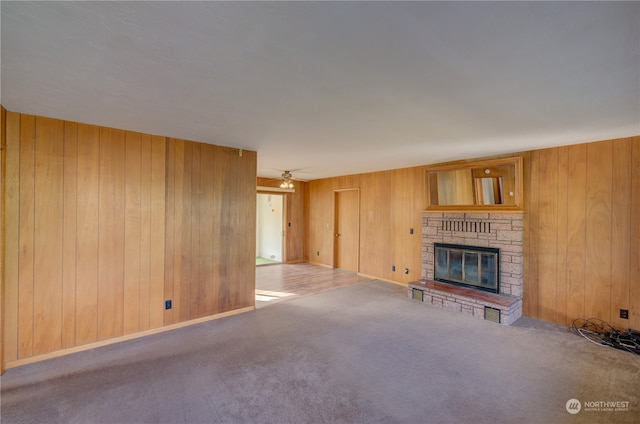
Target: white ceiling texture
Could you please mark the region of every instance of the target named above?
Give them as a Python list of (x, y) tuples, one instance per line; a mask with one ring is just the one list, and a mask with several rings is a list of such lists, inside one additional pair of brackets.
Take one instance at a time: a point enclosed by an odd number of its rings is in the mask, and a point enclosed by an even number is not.
[(289, 168), (302, 180), (420, 165), (640, 134), (640, 2), (104, 2), (1, 2), (1, 102), (8, 110), (258, 151), (258, 176), (276, 177)]

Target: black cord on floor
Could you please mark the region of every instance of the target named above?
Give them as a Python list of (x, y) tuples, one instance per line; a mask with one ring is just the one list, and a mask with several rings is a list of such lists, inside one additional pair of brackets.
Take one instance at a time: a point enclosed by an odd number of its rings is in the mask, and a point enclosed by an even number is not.
[(598, 345), (613, 347), (618, 349), (625, 350), (640, 355), (640, 332), (632, 329), (626, 330), (617, 329), (607, 322), (600, 319), (594, 318), (585, 319), (580, 318), (575, 320), (569, 328), (572, 333), (581, 336)]

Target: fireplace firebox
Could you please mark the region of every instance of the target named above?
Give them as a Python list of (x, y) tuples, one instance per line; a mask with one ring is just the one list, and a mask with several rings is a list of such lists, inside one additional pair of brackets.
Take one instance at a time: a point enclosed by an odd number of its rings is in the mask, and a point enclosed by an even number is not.
[(472, 288), (494, 293), (499, 293), (500, 257), (499, 249), (494, 248), (438, 243), (434, 243), (434, 279), (438, 281)]

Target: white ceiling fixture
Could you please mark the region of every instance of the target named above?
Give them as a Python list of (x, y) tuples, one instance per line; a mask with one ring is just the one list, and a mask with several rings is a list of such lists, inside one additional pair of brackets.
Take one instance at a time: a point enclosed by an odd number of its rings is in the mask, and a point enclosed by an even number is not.
[(1, 102), (8, 110), (258, 151), (258, 176), (276, 178), (290, 162), (307, 171), (305, 180), (412, 166), (640, 134), (640, 2), (56, 2), (1, 2)]

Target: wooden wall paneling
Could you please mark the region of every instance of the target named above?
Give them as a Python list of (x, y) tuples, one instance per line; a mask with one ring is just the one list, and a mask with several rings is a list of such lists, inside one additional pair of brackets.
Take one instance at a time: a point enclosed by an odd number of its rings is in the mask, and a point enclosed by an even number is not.
[[(285, 247), (286, 256), (285, 261), (288, 263), (303, 261), (304, 227), (304, 193), (307, 182), (295, 181), (295, 193), (287, 193), (285, 196), (287, 221), (285, 225), (286, 236), (285, 241)], [(245, 165), (242, 169), (249, 175), (249, 165)], [(247, 160), (254, 160), (249, 157)], [(256, 153), (251, 153), (253, 157)]]
[(76, 284), (77, 232), (76, 228), (77, 220), (77, 185), (78, 163), (78, 124), (73, 122), (64, 122), (64, 173), (63, 187), (64, 191), (63, 198), (63, 274), (62, 279), (63, 283), (62, 294), (62, 348), (68, 348), (76, 345)]
[(390, 181), (388, 172), (364, 174), (361, 183), (361, 210), (360, 267), (363, 274), (374, 276), (379, 276), (386, 279), (392, 279), (394, 275), (391, 271), (392, 261), (390, 257), (391, 250), (389, 237), (391, 233), (389, 226), (391, 209), (390, 192)]
[(229, 225), (230, 203), (229, 193), (227, 189), (229, 178), (235, 178), (235, 175), (229, 175), (231, 168), (228, 155), (223, 148), (217, 147), (215, 151), (214, 179), (215, 201), (214, 205), (215, 209), (215, 236), (216, 242), (214, 246), (215, 250), (215, 254), (214, 271), (215, 269), (216, 309), (217, 313), (225, 312), (231, 309), (231, 297), (230, 288), (228, 283), (230, 271), (230, 253), (231, 237)]
[(19, 314), (18, 333), (19, 338), (18, 359), (32, 356), (33, 352), (34, 274), (35, 198), (34, 192), (35, 186), (34, 182), (35, 172), (35, 145), (36, 123), (35, 116), (22, 114), (20, 121), (20, 167), (19, 230), (19, 303), (18, 310)]
[(6, 187), (5, 183), (6, 151), (7, 146), (6, 135), (6, 125), (7, 111), (0, 103), (0, 375), (4, 374), (5, 366), (4, 342), (5, 318), (5, 287), (6, 283), (5, 276), (5, 255), (6, 251), (5, 238), (5, 201)]
[(166, 289), (165, 280), (170, 274), (165, 273), (165, 236), (169, 233), (167, 215), (171, 203), (166, 200), (169, 193), (169, 180), (166, 167), (170, 160), (167, 154), (168, 144), (165, 137), (157, 136), (151, 136), (151, 151), (150, 224), (150, 242), (149, 303), (149, 328), (156, 328), (162, 326), (165, 318), (164, 302)]
[[(406, 240), (404, 245), (405, 263), (405, 267), (409, 268), (409, 274), (402, 274), (404, 284), (421, 278), (421, 254), (417, 255), (421, 250), (421, 213), (423, 209), (423, 202), (419, 200), (424, 197), (425, 191), (421, 183), (423, 174), (416, 168), (407, 168), (403, 170), (405, 182), (404, 190), (405, 194), (406, 204), (403, 210), (403, 218), (404, 224), (403, 229)], [(413, 228), (413, 234), (409, 233)]]
[(416, 279), (422, 278), (422, 214), (426, 207), (426, 192), (427, 188), (425, 184), (425, 167), (416, 167), (412, 169), (413, 176), (412, 181), (412, 186), (413, 192), (411, 196), (413, 200), (413, 206), (410, 217), (411, 227), (414, 231), (411, 236), (412, 244), (411, 254), (413, 255), (412, 260), (412, 275), (416, 276)]
[(174, 300), (175, 316), (176, 322), (182, 322), (190, 319), (190, 301), (192, 253), (191, 237), (192, 217), (191, 213), (192, 207), (192, 182), (191, 178), (193, 143), (188, 141), (176, 140), (176, 227), (174, 252), (175, 260)]
[(37, 355), (61, 349), (62, 322), (63, 264), (63, 229), (64, 121), (47, 118), (36, 117), (34, 196), (34, 269), (33, 302), (34, 312), (33, 335), (34, 339), (33, 354)]
[[(386, 215), (386, 224), (378, 224), (387, 226), (386, 235), (387, 241), (386, 252), (387, 256), (385, 266), (383, 270), (383, 275), (385, 279), (398, 282), (402, 281), (403, 261), (402, 253), (398, 250), (403, 248), (401, 244), (397, 239), (402, 236), (400, 229), (401, 223), (402, 205), (397, 205), (400, 198), (397, 188), (401, 185), (397, 182), (396, 171), (387, 171), (383, 177), (387, 180), (385, 189), (387, 192), (385, 195), (386, 201), (385, 205), (388, 210), (383, 213)], [(391, 266), (395, 266), (396, 270), (391, 270)]]
[(211, 146), (211, 167), (213, 171), (213, 180), (211, 190), (212, 199), (211, 203), (212, 211), (213, 233), (211, 249), (212, 249), (212, 282), (211, 291), (212, 312), (217, 313), (221, 312), (222, 304), (221, 296), (222, 284), (223, 263), (222, 250), (224, 248), (221, 222), (222, 218), (223, 203), (222, 182), (225, 177), (224, 158), (219, 153), (219, 147), (215, 146)]
[(636, 330), (640, 330), (640, 285), (637, 278), (640, 274), (640, 136), (632, 138), (631, 189), (630, 254), (630, 273), (632, 280), (629, 289), (629, 319), (628, 326)]
[(587, 192), (587, 149), (585, 144), (568, 146), (567, 182), (567, 241), (566, 263), (568, 291), (567, 298), (567, 320), (571, 322), (578, 318), (586, 318), (585, 313), (585, 283), (586, 261), (586, 222)]
[(4, 327), (3, 332), (2, 347), (5, 363), (18, 359), (18, 316), (19, 294), (19, 221), (20, 213), (19, 209), (20, 201), (19, 197), (20, 189), (20, 114), (7, 111), (5, 132), (6, 142), (4, 176), (4, 194), (2, 207), (4, 230), (4, 288), (2, 309)]
[[(252, 235), (256, 235), (256, 197), (255, 192), (252, 187), (252, 182), (256, 180), (257, 164), (257, 152), (252, 151), (242, 153), (244, 158), (241, 168), (242, 174), (240, 181), (241, 186), (245, 191), (245, 196), (247, 204), (246, 208), (249, 212), (246, 216), (246, 223), (243, 227), (247, 236), (243, 238), (248, 245), (244, 248), (246, 265), (243, 269), (245, 273), (245, 285), (244, 304), (240, 306), (251, 307), (255, 306), (255, 286), (256, 272), (255, 265), (256, 238)], [(295, 218), (292, 222), (293, 233), (290, 237), (290, 241), (295, 247), (290, 249), (290, 255), (295, 252), (295, 258), (290, 256), (290, 260), (301, 261), (303, 252), (302, 249), (303, 237), (302, 239), (303, 225), (304, 202), (303, 200), (305, 183), (298, 182), (296, 191), (294, 211), (290, 216)]]
[(200, 278), (198, 291), (200, 296), (198, 306), (198, 316), (201, 317), (213, 314), (215, 310), (214, 305), (214, 275), (213, 277), (214, 246), (214, 147), (204, 143), (201, 147), (201, 161), (203, 165), (200, 172), (201, 200), (199, 204), (200, 228), (200, 246), (199, 271)]
[(613, 143), (612, 184), (612, 201), (611, 246), (612, 250), (611, 259), (611, 324), (619, 328), (627, 328), (629, 320), (620, 318), (620, 309), (629, 309), (630, 279), (630, 252), (631, 242), (630, 238), (631, 230), (632, 172), (632, 138), (617, 140)]
[(613, 175), (612, 164), (613, 143), (609, 141), (587, 144), (587, 199), (586, 222), (586, 268), (585, 291), (585, 312), (588, 318), (593, 317), (611, 321), (611, 267), (612, 201), (612, 179)]
[(191, 186), (191, 194), (190, 203), (192, 204), (191, 209), (191, 270), (189, 306), (189, 319), (194, 319), (198, 317), (200, 292), (200, 288), (203, 283), (204, 278), (200, 273), (201, 254), (200, 243), (200, 234), (202, 230), (202, 225), (200, 213), (200, 204), (207, 201), (202, 197), (201, 180), (202, 167), (206, 167), (206, 164), (201, 165), (201, 161), (202, 143), (190, 143), (192, 147)]
[(539, 215), (538, 211), (540, 190), (540, 166), (539, 151), (533, 151), (528, 156), (528, 166), (525, 165), (525, 176), (529, 186), (524, 189), (528, 194), (525, 220), (527, 225), (528, 230), (525, 236), (527, 240), (525, 244), (525, 265), (528, 272), (525, 276), (523, 292), (523, 313), (528, 316), (534, 318), (538, 318), (538, 306), (539, 264), (538, 260), (539, 250)]
[(569, 188), (567, 183), (568, 175), (569, 149), (565, 146), (558, 149), (558, 158), (557, 211), (557, 264), (556, 277), (557, 281), (556, 288), (556, 322), (563, 325), (570, 325), (571, 323), (567, 315), (568, 307), (567, 302), (569, 286), (568, 287), (567, 264), (567, 239), (568, 217), (568, 208), (567, 201)]
[(150, 287), (151, 237), (151, 209), (152, 153), (151, 136), (146, 134), (142, 134), (140, 140), (140, 236), (139, 289), (139, 330), (146, 330), (150, 328), (150, 300), (151, 296)]
[(558, 246), (558, 204), (558, 148), (541, 150), (539, 154), (539, 176), (538, 233), (539, 244), (538, 249), (538, 301), (537, 318), (547, 321), (556, 322), (557, 300)]
[[(240, 284), (238, 288), (238, 308), (255, 306), (255, 269), (256, 233), (256, 194), (255, 189), (257, 156), (255, 152), (242, 150), (241, 156), (238, 152), (238, 205), (236, 209), (243, 212), (237, 214), (239, 220), (237, 230), (240, 243), (237, 255)], [(301, 186), (296, 182), (296, 190)]]
[[(246, 205), (239, 196), (240, 157), (237, 149), (223, 148), (230, 166), (230, 177), (223, 188), (228, 206), (226, 210), (228, 214), (222, 224), (228, 227), (228, 250), (226, 256), (226, 261), (228, 265), (228, 271), (226, 284), (229, 288), (230, 300), (230, 310), (236, 309), (241, 305), (244, 294), (244, 276), (240, 253), (243, 247), (241, 225), (242, 222), (241, 215), (251, 213), (245, 209)], [(253, 204), (255, 209), (255, 201)]]
[(124, 282), (125, 214), (125, 131), (101, 127), (100, 132), (99, 228), (98, 287), (98, 340), (104, 340), (123, 335)]
[(177, 318), (174, 318), (175, 309), (174, 288), (174, 282), (176, 279), (175, 249), (176, 243), (175, 237), (176, 231), (176, 205), (177, 201), (176, 176), (176, 140), (169, 138), (166, 143), (166, 213), (165, 217), (166, 221), (165, 236), (165, 258), (164, 289), (163, 302), (170, 300), (172, 301), (172, 309), (164, 309), (163, 320), (163, 325), (169, 325), (177, 322)]
[(125, 196), (124, 201), (125, 205), (124, 226), (124, 283), (123, 324), (123, 334), (130, 334), (140, 330), (141, 277), (141, 261), (142, 257), (141, 244), (142, 221), (141, 210), (142, 195), (141, 186), (142, 177), (141, 134), (127, 131), (125, 135)]
[(97, 341), (98, 265), (99, 211), (99, 181), (100, 131), (99, 127), (78, 123), (77, 195), (76, 232), (77, 257), (76, 264), (76, 346)]

